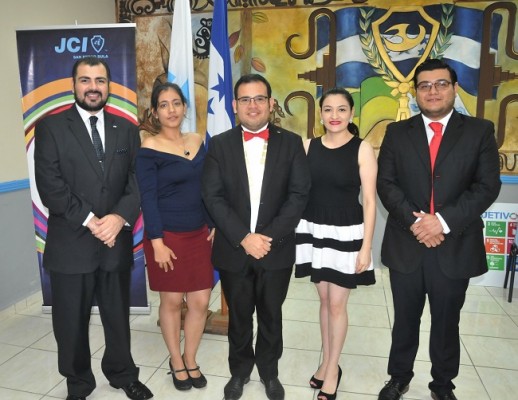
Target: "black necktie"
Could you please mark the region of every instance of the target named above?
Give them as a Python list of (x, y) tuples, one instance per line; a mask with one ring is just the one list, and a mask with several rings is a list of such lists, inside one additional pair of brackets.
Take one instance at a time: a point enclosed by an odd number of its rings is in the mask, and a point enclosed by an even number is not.
[(103, 169), (104, 155), (103, 145), (98, 131), (96, 125), (98, 118), (95, 116), (91, 116), (90, 119), (92, 139), (93, 144), (99, 161), (102, 169)]

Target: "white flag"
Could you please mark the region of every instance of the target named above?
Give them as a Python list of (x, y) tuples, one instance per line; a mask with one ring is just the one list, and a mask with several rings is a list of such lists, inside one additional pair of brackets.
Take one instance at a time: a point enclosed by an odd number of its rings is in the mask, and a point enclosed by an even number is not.
[(182, 125), (182, 132), (196, 132), (196, 114), (194, 84), (193, 52), (192, 47), (192, 28), (190, 4), (189, 0), (175, 0), (171, 37), (169, 62), (168, 69), (168, 81), (175, 83), (180, 87), (184, 95), (187, 99), (188, 105), (187, 113)]

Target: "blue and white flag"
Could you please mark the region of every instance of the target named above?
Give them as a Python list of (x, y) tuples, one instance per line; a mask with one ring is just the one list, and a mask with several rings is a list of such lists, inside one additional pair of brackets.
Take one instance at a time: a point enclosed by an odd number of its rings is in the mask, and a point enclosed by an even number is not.
[(168, 81), (174, 83), (178, 84), (187, 100), (188, 106), (187, 113), (182, 125), (182, 132), (196, 132), (196, 113), (194, 83), (193, 53), (192, 44), (192, 28), (190, 3), (189, 0), (176, 0), (174, 8), (171, 37), (169, 62), (168, 67)]
[(227, 19), (227, 4), (226, 0), (215, 0), (211, 36), (208, 85), (208, 95), (206, 145), (211, 137), (232, 128), (235, 122), (232, 104), (233, 97), (231, 64), (230, 61), (230, 51), (228, 38)]
[[(211, 33), (209, 60), (208, 93), (207, 118), (207, 127), (205, 145), (207, 148), (211, 137), (221, 133), (230, 129), (234, 126), (235, 120), (232, 106), (233, 94), (233, 88), (227, 23), (227, 0), (215, 0)], [(219, 272), (214, 268), (214, 286), (219, 280)]]
[[(369, 23), (363, 20), (360, 7), (356, 8), (346, 8), (336, 11), (336, 85), (351, 88), (358, 88), (365, 79), (378, 75), (363, 50), (360, 35), (371, 33), (373, 23), (384, 16), (393, 9), (375, 9), (369, 19)], [(479, 77), (481, 44), (483, 33), (481, 29), (483, 16), (483, 11), (464, 7), (452, 6), (448, 29), (451, 36), (442, 56), (457, 72), (460, 86), (471, 95), (477, 95)], [(429, 24), (417, 10), (401, 9), (395, 8), (389, 19), (382, 23), (380, 33), (384, 44), (396, 43), (401, 40), (398, 30), (400, 26), (407, 25), (406, 39), (411, 40), (418, 37), (421, 25)], [(409, 74), (419, 61), (427, 44), (431, 38), (427, 31), (420, 43), (410, 49), (398, 52), (385, 49), (394, 66), (405, 76)], [(317, 63), (321, 65), (323, 54), (329, 52), (329, 20), (320, 17), (317, 21)], [(496, 14), (493, 19), (490, 41), (491, 52), (496, 52), (498, 45), (498, 35), (503, 18)], [(429, 17), (440, 23), (444, 17), (441, 4), (422, 7)], [(369, 12), (371, 8), (365, 6), (364, 11)], [(369, 26), (368, 33), (363, 29)]]

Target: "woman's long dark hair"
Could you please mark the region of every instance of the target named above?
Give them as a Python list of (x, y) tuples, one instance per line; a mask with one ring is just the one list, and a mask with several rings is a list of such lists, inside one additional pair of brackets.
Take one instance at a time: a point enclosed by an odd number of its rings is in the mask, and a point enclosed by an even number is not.
[[(330, 89), (323, 93), (319, 101), (320, 111), (322, 108), (323, 102), (328, 96), (333, 95), (340, 95), (344, 97), (349, 104), (351, 111), (354, 106), (354, 101), (350, 93), (345, 89), (336, 87), (331, 89)], [(358, 126), (351, 121), (348, 125), (349, 132), (355, 136), (359, 136), (359, 130)]]
[[(183, 93), (181, 89), (177, 84), (169, 82), (165, 82), (159, 84), (153, 88), (150, 101), (151, 105), (151, 110), (157, 113), (158, 105), (158, 100), (161, 93), (170, 89), (176, 92), (184, 105), (187, 105), (187, 100)], [(154, 131), (152, 134), (157, 134), (161, 127), (161, 125), (157, 118), (152, 113), (151, 117), (151, 121)]]
[(158, 98), (161, 93), (170, 89), (174, 90), (178, 95), (183, 104), (187, 106), (187, 100), (183, 93), (181, 89), (177, 84), (169, 82), (164, 82), (154, 87), (151, 96), (151, 108), (156, 111), (158, 107)]

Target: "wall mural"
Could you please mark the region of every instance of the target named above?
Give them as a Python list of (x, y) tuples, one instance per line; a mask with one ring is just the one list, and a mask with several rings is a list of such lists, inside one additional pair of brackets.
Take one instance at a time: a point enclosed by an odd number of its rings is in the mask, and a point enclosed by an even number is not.
[[(264, 75), (272, 85), (276, 106), (272, 116), (274, 123), (298, 133), (304, 138), (324, 134), (318, 120), (317, 102), (322, 91), (335, 86), (344, 86), (353, 93), (355, 104), (355, 122), (360, 128), (360, 135), (378, 149), (388, 123), (408, 117), (418, 112), (414, 97), (415, 93), (411, 79), (416, 66), (427, 57), (444, 58), (458, 72), (460, 89), (455, 108), (464, 113), (492, 120), (495, 124), (500, 156), (501, 173), (505, 182), (518, 183), (518, 33), (516, 29), (518, 0), (506, 1), (444, 1), (404, 0), (387, 2), (380, 0), (229, 0), (228, 5), (228, 29), (234, 82), (242, 74), (254, 72)], [(144, 130), (152, 130), (149, 120), (149, 97), (154, 84), (166, 79), (174, 0), (116, 0), (118, 22), (135, 22), (137, 26), (137, 74), (138, 114)], [(196, 87), (197, 125), (200, 133), (204, 133), (207, 104), (208, 51), (212, 21), (212, 0), (191, 0), (194, 60)]]

